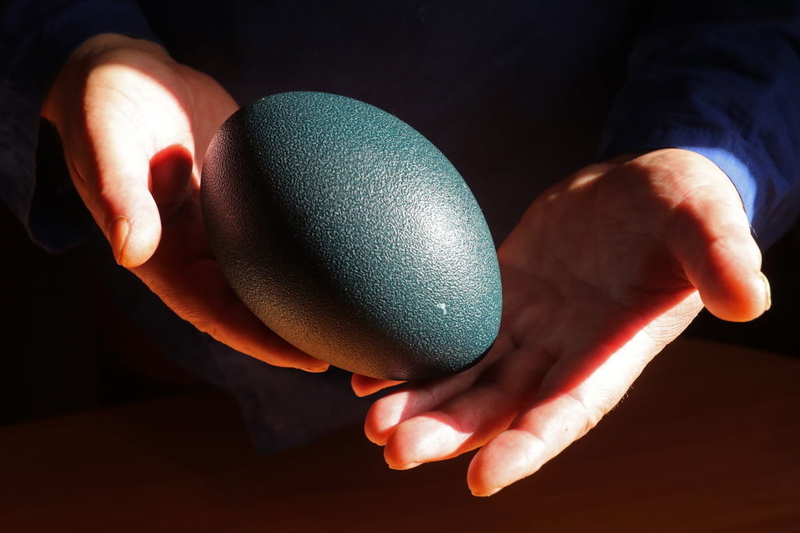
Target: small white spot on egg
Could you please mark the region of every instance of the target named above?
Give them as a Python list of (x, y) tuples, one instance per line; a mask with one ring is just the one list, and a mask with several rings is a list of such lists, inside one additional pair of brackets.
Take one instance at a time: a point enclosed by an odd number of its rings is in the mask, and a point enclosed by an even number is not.
[(442, 310), (443, 314), (443, 315), (447, 315), (447, 305), (443, 303), (436, 304), (436, 306)]

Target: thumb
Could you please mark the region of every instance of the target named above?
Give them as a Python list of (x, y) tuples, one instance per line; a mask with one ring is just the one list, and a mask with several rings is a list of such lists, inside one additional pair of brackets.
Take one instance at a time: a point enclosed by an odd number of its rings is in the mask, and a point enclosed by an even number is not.
[(61, 138), (66, 162), (75, 186), (99, 227), (103, 230), (119, 263), (127, 267), (139, 266), (151, 257), (160, 240), (161, 226), (158, 209), (149, 188), (151, 182), (150, 161), (155, 143), (153, 115), (164, 120), (163, 105), (148, 115), (142, 111), (149, 109), (169, 96), (169, 92), (158, 84), (154, 75), (167, 69), (164, 63), (169, 56), (156, 44), (112, 34), (103, 34), (88, 40), (74, 51), (49, 90), (42, 108), (42, 115), (55, 124)]
[(769, 282), (761, 270), (761, 253), (751, 233), (750, 226), (738, 193), (729, 179), (715, 164), (701, 156), (697, 155), (697, 160), (691, 171), (696, 174), (699, 186), (694, 188), (683, 204), (677, 208), (674, 223), (670, 226), (669, 246), (682, 265), (689, 280), (697, 289), (706, 308), (714, 315), (721, 319), (738, 322), (748, 321), (756, 318), (769, 309), (771, 302)]
[(103, 230), (118, 263), (129, 268), (141, 265), (151, 257), (158, 245), (161, 234), (161, 225), (158, 207), (150, 191), (149, 185), (151, 180), (149, 155), (135, 140), (136, 134), (108, 126), (116, 123), (112, 120), (103, 120), (101, 126), (95, 121), (95, 127), (84, 136), (73, 136), (74, 142), (65, 143), (65, 153), (76, 187), (99, 227)]
[(133, 150), (124, 146), (112, 146), (122, 141), (118, 137), (111, 142), (109, 147), (105, 147), (98, 158), (96, 197), (93, 203), (96, 210), (95, 217), (104, 230), (117, 262), (121, 265), (130, 268), (139, 266), (147, 261), (155, 251), (161, 238), (161, 224), (159, 210), (148, 185), (151, 181), (149, 157), (138, 150)]
[[(161, 236), (159, 205), (166, 195), (166, 205), (169, 209), (186, 191), (192, 174), (181, 164), (177, 165), (178, 172), (173, 172), (157, 155), (173, 144), (186, 147), (184, 152), (191, 154), (194, 148), (190, 122), (183, 104), (186, 95), (181, 92), (174, 64), (164, 50), (156, 44), (112, 34), (104, 34), (88, 40), (73, 53), (51, 87), (43, 105), (42, 114), (56, 125), (63, 143), (65, 158), (75, 185), (100, 228), (104, 231), (118, 263), (129, 268), (140, 266), (154, 254)], [(158, 178), (166, 183), (154, 185), (153, 166), (156, 162), (160, 169)], [(160, 174), (177, 174), (177, 186)]]

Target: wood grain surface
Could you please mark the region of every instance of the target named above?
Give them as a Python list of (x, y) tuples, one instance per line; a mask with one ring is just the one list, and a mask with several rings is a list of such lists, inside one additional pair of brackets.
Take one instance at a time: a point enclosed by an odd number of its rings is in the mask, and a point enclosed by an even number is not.
[(221, 394), (210, 393), (182, 396), (59, 417), (0, 428), (0, 532), (34, 532), (369, 532), (650, 532), (800, 533), (800, 360), (709, 342), (678, 340), (647, 368), (625, 400), (593, 431), (531, 477), (487, 499), (474, 498), (466, 491), (465, 476), (469, 456), (404, 472), (391, 471), (385, 466), (380, 449), (366, 441), (360, 427), (348, 428), (306, 447), (264, 458), (255, 456), (233, 401)]

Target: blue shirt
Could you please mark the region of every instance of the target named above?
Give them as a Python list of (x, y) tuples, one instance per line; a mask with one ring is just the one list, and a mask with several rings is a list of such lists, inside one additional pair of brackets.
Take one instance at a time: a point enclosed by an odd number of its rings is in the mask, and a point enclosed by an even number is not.
[[(79, 43), (94, 35), (110, 31), (160, 41), (177, 60), (212, 75), (241, 103), (284, 90), (318, 90), (354, 97), (390, 111), (422, 132), (454, 162), (480, 202), (496, 240), (501, 241), (537, 194), (583, 165), (620, 153), (675, 147), (693, 149), (714, 161), (736, 185), (760, 245), (768, 247), (796, 221), (800, 210), (800, 27), (797, 1), (573, 1), (359, 1), (330, 3), (319, 0), (284, 2), (228, 1), (209, 10), (192, 1), (51, 0), (34, 2), (14, 0), (3, 3), (0, 45), (0, 195), (40, 244), (57, 251), (84, 239), (92, 226), (67, 177), (37, 177), (34, 162), (40, 128), (39, 110), (47, 89), (62, 63)], [(98, 262), (106, 265), (107, 282), (136, 322), (179, 360), (236, 393), (262, 450), (300, 443), (318, 433), (362, 416), (367, 402), (351, 398), (344, 373), (334, 371), (320, 377), (273, 368), (221, 346), (179, 320), (125, 270), (115, 267), (105, 247), (97, 244)]]

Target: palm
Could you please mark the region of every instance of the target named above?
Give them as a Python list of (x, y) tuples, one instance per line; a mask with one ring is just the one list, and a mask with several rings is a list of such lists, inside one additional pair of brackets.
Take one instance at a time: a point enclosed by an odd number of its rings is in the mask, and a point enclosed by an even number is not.
[[(734, 202), (738, 199), (726, 179), (700, 165), (701, 173), (685, 169), (695, 179), (681, 182), (671, 173), (644, 171), (643, 166), (607, 164), (590, 167), (559, 184), (536, 201), (498, 252), (504, 283), (504, 316), (498, 340), (483, 362), (466, 372), (435, 383), (418, 385), (391, 394), (375, 403), (365, 424), (368, 436), (377, 443), (386, 445), (386, 460), (395, 468), (407, 468), (423, 462), (448, 458), (481, 446), (470, 467), (469, 484), (475, 494), (489, 494), (529, 474), (594, 426), (619, 400), (650, 359), (685, 328), (703, 305), (692, 281), (699, 276), (688, 263), (702, 262), (703, 251), (683, 251), (686, 243), (706, 240), (706, 248), (713, 246), (714, 236), (697, 215), (707, 202)], [(749, 257), (744, 264), (752, 270), (759, 258), (753, 244), (747, 244), (741, 253)], [(706, 299), (720, 299), (711, 286)], [(744, 313), (747, 302), (732, 303)], [(699, 162), (684, 157), (683, 164), (691, 166)], [(713, 253), (704, 259), (714, 262)]]
[(503, 333), (512, 345), (538, 350), (559, 363), (553, 369), (563, 367), (566, 374), (574, 374), (579, 366), (587, 372), (629, 342), (635, 343), (637, 349), (658, 349), (679, 334), (701, 307), (696, 291), (670, 249), (668, 233), (674, 221), (671, 198), (660, 197), (641, 176), (607, 175), (606, 171), (615, 166), (599, 165), (585, 170), (550, 191), (534, 205), (499, 251), (504, 277), (506, 305)]

